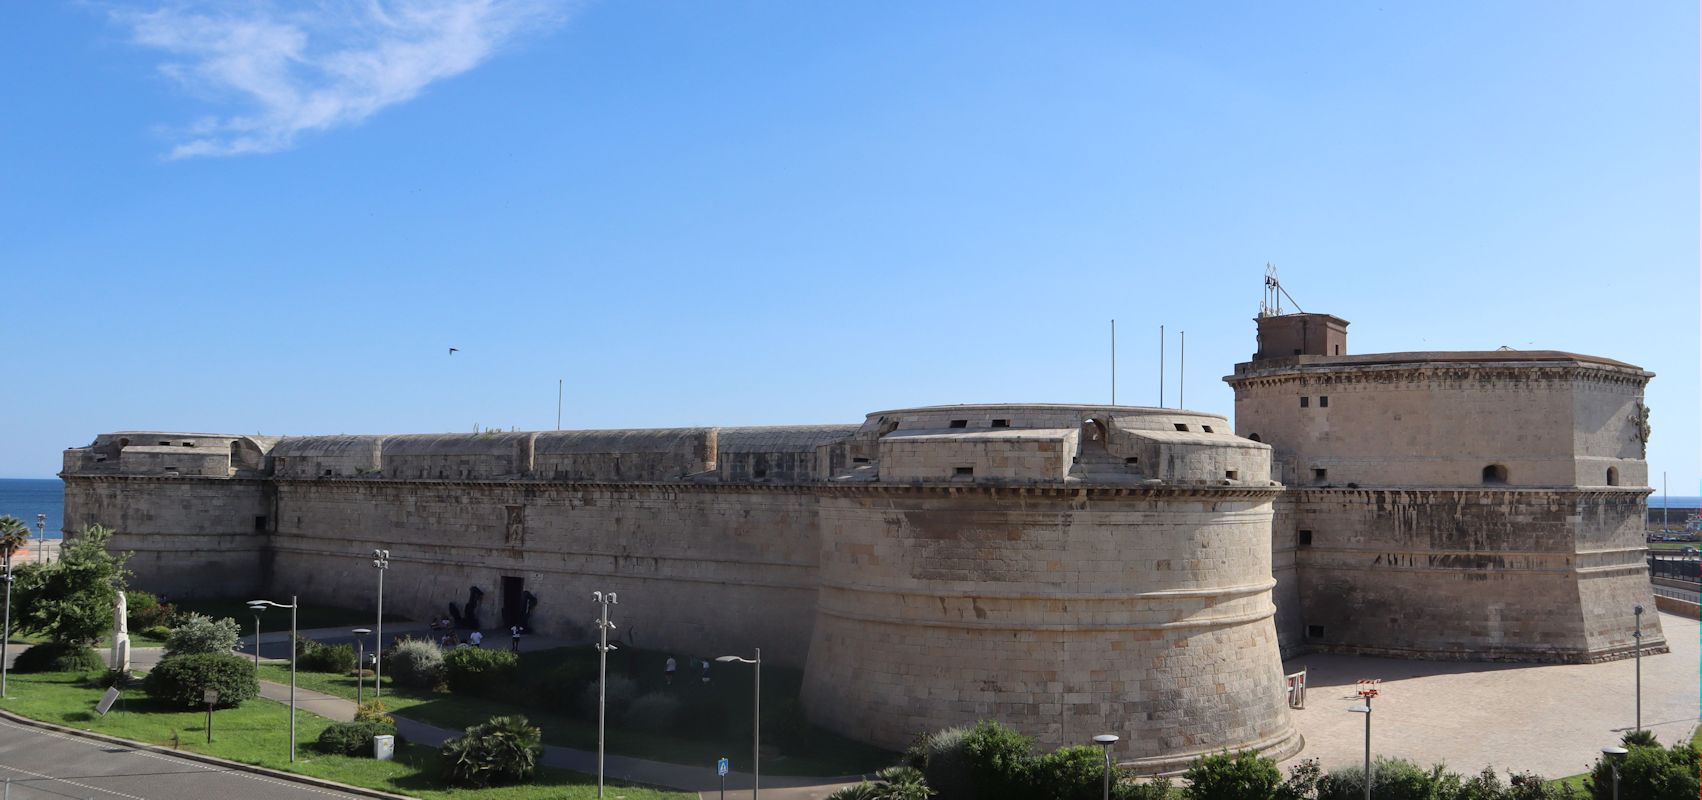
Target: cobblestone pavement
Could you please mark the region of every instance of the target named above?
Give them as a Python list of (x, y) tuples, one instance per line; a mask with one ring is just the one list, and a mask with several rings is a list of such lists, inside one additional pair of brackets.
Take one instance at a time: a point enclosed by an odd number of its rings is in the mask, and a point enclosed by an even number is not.
[[(1307, 708), (1292, 712), (1307, 745), (1295, 759), (1317, 758), (1325, 768), (1361, 763), (1364, 750), (1364, 716), (1344, 710), (1359, 701), (1352, 694), (1357, 679), (1382, 678), (1382, 694), (1373, 702), (1372, 753), (1404, 757), (1425, 766), (1441, 762), (1458, 772), (1475, 772), (1485, 766), (1536, 772), (1550, 778), (1586, 772), (1603, 746), (1613, 745), (1635, 722), (1635, 665), (1632, 659), (1585, 665), (1517, 665), (1421, 661), (1337, 655), (1311, 655), (1285, 662), (1286, 673), (1309, 667)], [(1699, 718), (1699, 623), (1663, 612), (1659, 620), (1672, 652), (1642, 658), (1642, 720), (1665, 743), (1690, 737)]]

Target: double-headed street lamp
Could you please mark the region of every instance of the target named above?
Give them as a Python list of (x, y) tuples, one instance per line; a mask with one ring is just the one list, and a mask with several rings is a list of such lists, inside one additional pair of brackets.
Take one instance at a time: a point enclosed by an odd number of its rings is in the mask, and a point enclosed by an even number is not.
[(1103, 789), (1103, 800), (1109, 800), (1111, 777), (1114, 768), (1111, 753), (1112, 747), (1120, 740), (1116, 734), (1100, 734), (1093, 738), (1094, 743), (1102, 747), (1104, 752), (1105, 766)]
[(738, 656), (721, 656), (715, 659), (718, 662), (734, 662), (755, 664), (755, 680), (753, 722), (753, 800), (759, 797), (760, 773), (759, 765), (760, 743), (760, 679), (761, 657), (760, 648), (755, 648), (754, 659), (748, 659)]
[(358, 628), (352, 631), (357, 641), (357, 708), (363, 704), (364, 671), (364, 642), (365, 636), (372, 633), (372, 629)]
[(383, 599), (383, 591), (384, 575), (389, 566), (389, 551), (385, 549), (376, 549), (372, 552), (374, 557), (372, 563), (378, 573), (378, 594), (376, 627), (377, 633), (375, 649), (377, 656), (375, 667), (375, 697), (381, 697), (381, 677), (383, 642), (382, 633)]
[(297, 649), (296, 645), (298, 602), (297, 596), (292, 595), (290, 604), (283, 604), (267, 600), (251, 600), (248, 604), (251, 609), (261, 609), (269, 607), (284, 608), (291, 610), (290, 640), (290, 693), (289, 697), (290, 715), (290, 748), (289, 757), (291, 762), (296, 761), (296, 695), (297, 673)]
[(618, 604), (617, 593), (611, 592), (593, 591), (593, 601), (600, 606), (600, 616), (596, 624), (599, 630), (599, 642), (596, 646), (599, 651), (598, 714), (598, 740), (597, 761), (598, 799), (604, 796), (605, 709), (607, 672), (606, 667), (608, 651), (618, 648), (608, 643), (608, 630), (615, 628), (615, 623), (608, 619), (609, 606)]

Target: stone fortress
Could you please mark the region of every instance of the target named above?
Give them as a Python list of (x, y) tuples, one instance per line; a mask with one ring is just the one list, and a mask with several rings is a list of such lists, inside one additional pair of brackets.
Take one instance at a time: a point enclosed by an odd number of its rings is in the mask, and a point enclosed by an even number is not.
[[(573, 636), (592, 618), (591, 590), (619, 591), (621, 625), (635, 644), (701, 657), (762, 647), (767, 658), (804, 669), (804, 707), (817, 723), (863, 741), (900, 749), (918, 732), (995, 717), (1054, 747), (1115, 731), (1118, 760), (1149, 772), (1176, 771), (1202, 752), (1254, 748), (1280, 758), (1301, 749), (1285, 698), (1281, 658), (1312, 650), (1454, 659), (1581, 663), (1630, 655), (1633, 605), (1654, 606), (1642, 554), (1648, 424), (1641, 391), (1652, 374), (1621, 362), (1548, 350), (1347, 355), (1345, 321), (1323, 314), (1260, 314), (1257, 353), (1226, 378), (1235, 391), (1236, 419), (1169, 408), (1034, 404), (940, 406), (875, 412), (858, 425), (413, 435), (275, 437), (137, 432), (105, 434), (65, 453), (66, 527), (113, 526), (140, 585), (183, 595), (298, 594), (315, 602), (370, 608), (375, 590), (370, 550), (390, 549), (387, 606), (423, 618), (489, 590), (502, 624), (523, 620), (540, 631)], [(1645, 652), (1665, 649), (1657, 614), (1645, 618)]]

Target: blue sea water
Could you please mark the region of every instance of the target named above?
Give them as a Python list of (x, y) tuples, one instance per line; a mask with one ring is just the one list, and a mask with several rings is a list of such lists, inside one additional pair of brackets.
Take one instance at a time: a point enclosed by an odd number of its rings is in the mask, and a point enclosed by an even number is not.
[(63, 482), (57, 478), (43, 479), (0, 479), (0, 516), (9, 515), (14, 516), (25, 522), (34, 538), (38, 513), (46, 515), (45, 538), (56, 539), (61, 537), (64, 496)]

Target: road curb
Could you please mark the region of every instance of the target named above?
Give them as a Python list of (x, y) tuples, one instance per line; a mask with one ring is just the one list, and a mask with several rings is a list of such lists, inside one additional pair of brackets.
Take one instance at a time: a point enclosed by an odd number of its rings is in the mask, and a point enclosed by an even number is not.
[(127, 747), (156, 754), (171, 756), (232, 770), (250, 773), (314, 787), (387, 800), (417, 800), (411, 797), (300, 774), (228, 760), (191, 751), (172, 749), (85, 730), (67, 727), (23, 716), (0, 708), (0, 719), (55, 732)]

